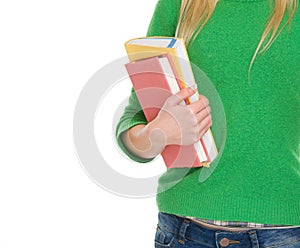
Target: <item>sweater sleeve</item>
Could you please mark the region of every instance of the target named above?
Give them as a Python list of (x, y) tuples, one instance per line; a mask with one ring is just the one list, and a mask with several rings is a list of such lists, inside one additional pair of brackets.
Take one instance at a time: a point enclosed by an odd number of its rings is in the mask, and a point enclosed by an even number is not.
[(131, 95), (130, 95), (128, 104), (125, 108), (123, 113), (116, 127), (116, 137), (117, 143), (118, 145), (125, 154), (131, 159), (137, 162), (143, 163), (148, 162), (149, 162), (155, 158), (152, 158), (148, 159), (139, 157), (130, 152), (127, 148), (123, 143), (121, 138), (121, 134), (132, 127), (139, 124), (146, 124), (148, 123), (140, 105), (133, 87), (132, 87), (131, 91)]
[[(177, 22), (181, 1), (182, 0), (158, 0), (152, 17), (147, 32), (147, 36), (174, 36), (176, 28)], [(141, 163), (151, 162), (155, 158), (149, 158), (149, 159), (138, 157), (130, 152), (123, 143), (121, 138), (121, 134), (132, 127), (139, 124), (146, 124), (148, 123), (136, 95), (133, 86), (130, 95), (128, 104), (125, 109), (116, 127), (116, 132), (115, 132), (117, 143), (123, 152), (132, 160)]]

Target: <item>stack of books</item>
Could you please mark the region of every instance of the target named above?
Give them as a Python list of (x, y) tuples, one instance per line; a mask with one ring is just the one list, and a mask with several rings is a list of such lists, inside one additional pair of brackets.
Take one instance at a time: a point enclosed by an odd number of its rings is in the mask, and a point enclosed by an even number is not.
[[(131, 39), (125, 43), (125, 48), (130, 62), (124, 65), (128, 73), (146, 118), (148, 122), (152, 121), (157, 115), (169, 96), (175, 94), (184, 88), (196, 86), (196, 84), (194, 76), (183, 39), (171, 37), (164, 37), (157, 36), (153, 37), (146, 37)], [(214, 139), (210, 128), (199, 141), (192, 145), (183, 146), (179, 145), (167, 145), (161, 154), (167, 168), (198, 167), (209, 167), (209, 165), (216, 157), (218, 153)], [(190, 104), (200, 99), (199, 93), (197, 92), (180, 104)]]

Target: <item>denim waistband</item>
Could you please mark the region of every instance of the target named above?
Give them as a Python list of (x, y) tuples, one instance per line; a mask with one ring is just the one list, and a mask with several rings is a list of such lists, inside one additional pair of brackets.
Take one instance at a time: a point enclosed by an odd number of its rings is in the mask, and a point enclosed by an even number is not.
[[(158, 226), (161, 231), (166, 233), (162, 236), (174, 235), (174, 242), (179, 242), (184, 247), (195, 247), (192, 245), (203, 245), (203, 247), (214, 247), (218, 243), (217, 247), (225, 247), (224, 243), (241, 245), (238, 247), (250, 247), (271, 246), (281, 244), (285, 244), (298, 243), (295, 245), (300, 245), (300, 227), (290, 228), (279, 228), (257, 229), (231, 228), (234, 230), (226, 230), (219, 227), (211, 227), (195, 222), (190, 219), (167, 213), (159, 212), (158, 219)], [(289, 246), (292, 247), (299, 247), (297, 246)]]

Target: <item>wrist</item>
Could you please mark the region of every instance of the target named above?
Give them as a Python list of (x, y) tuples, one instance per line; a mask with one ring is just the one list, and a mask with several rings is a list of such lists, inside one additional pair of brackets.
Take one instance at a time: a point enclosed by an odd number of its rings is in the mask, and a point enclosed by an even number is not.
[(155, 119), (154, 120), (150, 122), (145, 126), (147, 134), (148, 137), (152, 147), (155, 147), (161, 151), (163, 150), (168, 143), (168, 141), (166, 133), (161, 127), (159, 120)]

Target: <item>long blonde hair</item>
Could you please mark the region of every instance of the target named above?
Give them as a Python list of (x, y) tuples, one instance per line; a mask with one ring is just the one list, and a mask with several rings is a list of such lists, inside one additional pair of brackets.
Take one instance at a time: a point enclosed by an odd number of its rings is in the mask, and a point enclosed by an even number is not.
[[(181, 10), (177, 26), (176, 33), (176, 37), (180, 37), (184, 39), (187, 46), (193, 42), (199, 33), (212, 15), (218, 1), (219, 0), (182, 0)], [(289, 24), (289, 29), (293, 17), (297, 7), (297, 0), (270, 0), (271, 13), (268, 18), (268, 23), (263, 33), (256, 49), (250, 62), (250, 65), (248, 71), (248, 77), (256, 56), (258, 52), (269, 33), (271, 33), (271, 36), (266, 44), (260, 52), (261, 53), (265, 52), (272, 44), (281, 32), (286, 25)], [(280, 24), (286, 12), (288, 13), (288, 19), (279, 31), (278, 30)]]

